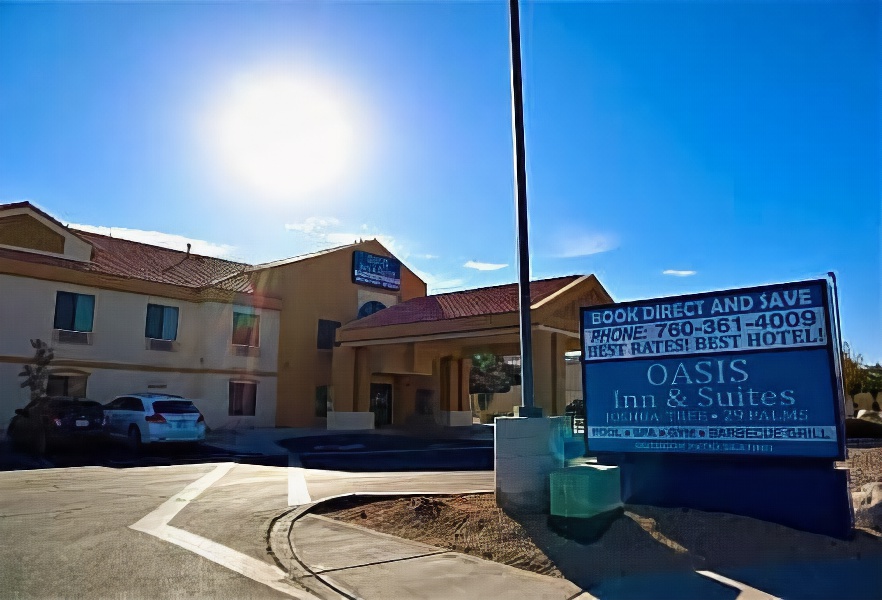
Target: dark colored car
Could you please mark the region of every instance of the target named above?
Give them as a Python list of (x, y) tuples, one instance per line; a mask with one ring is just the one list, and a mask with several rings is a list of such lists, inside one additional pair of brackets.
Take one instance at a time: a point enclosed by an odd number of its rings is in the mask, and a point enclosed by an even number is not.
[(565, 409), (565, 414), (570, 415), (584, 417), (585, 415), (585, 409), (584, 400), (580, 399), (576, 399), (567, 405)]
[(86, 438), (97, 438), (103, 434), (103, 424), (104, 412), (100, 403), (85, 398), (67, 397), (44, 397), (29, 403), (26, 407), (15, 410), (16, 416), (11, 420), (7, 433), (8, 437), (14, 446), (30, 445), (38, 454), (44, 454), (54, 445), (61, 442), (72, 442)]

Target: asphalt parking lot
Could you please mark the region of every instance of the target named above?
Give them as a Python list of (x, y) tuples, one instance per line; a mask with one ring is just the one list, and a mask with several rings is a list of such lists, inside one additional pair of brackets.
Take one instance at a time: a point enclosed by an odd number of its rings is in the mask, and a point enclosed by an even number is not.
[(389, 472), (419, 470), (452, 471), (477, 470), (493, 470), (493, 439), (419, 438), (410, 436), (373, 433), (347, 433), (299, 437), (279, 441), (279, 445), (297, 456), (301, 465), (306, 468), (359, 472), (380, 470)]
[(222, 462), (232, 462), (281, 466), (287, 466), (287, 459), (283, 456), (267, 456), (257, 453), (235, 452), (203, 443), (181, 443), (144, 445), (139, 452), (132, 451), (123, 444), (112, 440), (99, 439), (61, 445), (53, 448), (44, 456), (39, 456), (28, 449), (14, 449), (5, 435), (0, 441), (0, 471), (32, 469), (98, 466), (118, 468), (179, 465)]

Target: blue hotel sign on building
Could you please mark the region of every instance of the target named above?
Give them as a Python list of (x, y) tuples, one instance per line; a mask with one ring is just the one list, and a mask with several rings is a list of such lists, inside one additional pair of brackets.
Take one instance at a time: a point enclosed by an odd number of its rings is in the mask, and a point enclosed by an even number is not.
[(844, 427), (838, 357), (838, 328), (830, 316), (836, 300), (828, 280), (817, 280), (648, 300), (581, 309), (583, 382), (586, 404), (586, 437), (591, 452), (690, 454), (844, 459)]
[(400, 270), (400, 262), (396, 259), (356, 250), (353, 254), (353, 266), (352, 279), (353, 283), (359, 283), (394, 291), (400, 290), (401, 281)]

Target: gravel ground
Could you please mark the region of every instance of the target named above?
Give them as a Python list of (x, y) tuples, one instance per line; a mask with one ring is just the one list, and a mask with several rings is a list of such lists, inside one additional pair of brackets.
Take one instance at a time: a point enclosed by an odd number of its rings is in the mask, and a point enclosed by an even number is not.
[(850, 468), (850, 484), (852, 492), (858, 491), (863, 484), (874, 482), (882, 482), (882, 447), (876, 447), (872, 448), (848, 448), (848, 458), (844, 465)]
[[(496, 507), (494, 494), (470, 494), (461, 496), (405, 497), (393, 498), (349, 497), (333, 500), (317, 506), (314, 512), (390, 534), (495, 561), (550, 576), (565, 577), (568, 570), (566, 563), (576, 554), (581, 555), (582, 564), (592, 564), (599, 579), (613, 573), (624, 575), (623, 569), (635, 564), (697, 568), (736, 564), (746, 556), (767, 561), (801, 557), (853, 558), (882, 552), (882, 533), (862, 527), (854, 541), (842, 542), (741, 516), (682, 509), (669, 509), (632, 505), (596, 540), (572, 541), (549, 530), (546, 517), (519, 517), (517, 521)], [(852, 493), (868, 482), (882, 481), (882, 447), (849, 448), (849, 456), (843, 465), (851, 469), (850, 485)], [(643, 556), (641, 561), (630, 560), (635, 556)]]

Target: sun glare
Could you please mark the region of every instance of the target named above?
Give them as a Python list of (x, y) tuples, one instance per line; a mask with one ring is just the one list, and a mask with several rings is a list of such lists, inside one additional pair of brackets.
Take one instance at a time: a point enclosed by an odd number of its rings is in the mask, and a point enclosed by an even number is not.
[(343, 178), (352, 153), (353, 133), (344, 105), (332, 92), (315, 83), (284, 74), (263, 75), (241, 79), (222, 101), (220, 110), (214, 118), (216, 148), (227, 172), (250, 189), (270, 199), (291, 199), (335, 184)]

